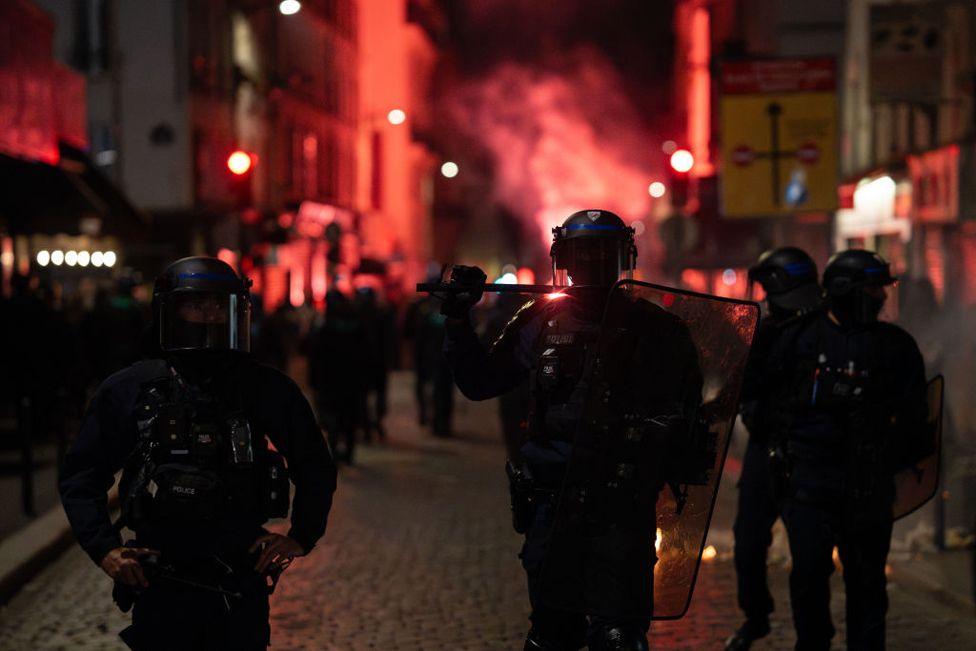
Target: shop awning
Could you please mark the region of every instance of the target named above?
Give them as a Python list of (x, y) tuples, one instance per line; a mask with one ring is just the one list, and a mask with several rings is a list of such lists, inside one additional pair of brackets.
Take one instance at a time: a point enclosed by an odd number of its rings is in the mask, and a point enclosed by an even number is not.
[(150, 219), (135, 207), (111, 181), (95, 168), (84, 153), (68, 145), (61, 144), (61, 162), (56, 166), (0, 155), (0, 219), (11, 233), (34, 234), (64, 234), (114, 235), (126, 238), (136, 238), (145, 233)]

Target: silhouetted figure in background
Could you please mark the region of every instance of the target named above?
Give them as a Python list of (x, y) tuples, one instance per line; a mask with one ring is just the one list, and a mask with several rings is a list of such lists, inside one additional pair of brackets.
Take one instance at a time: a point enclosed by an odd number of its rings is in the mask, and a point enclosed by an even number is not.
[(357, 429), (361, 422), (367, 386), (367, 372), (371, 356), (367, 334), (353, 302), (338, 290), (330, 290), (326, 296), (326, 314), (322, 324), (312, 336), (310, 348), (308, 375), (309, 384), (314, 392), (318, 416), (329, 437), (336, 458), (353, 463)]
[(443, 344), (445, 333), (445, 317), (441, 314), (439, 301), (429, 296), (423, 296), (412, 303), (408, 309), (405, 327), (405, 336), (413, 340), (414, 356), (415, 389), (420, 425), (430, 425), (435, 436), (450, 436), (452, 429), (453, 401), (454, 386), (451, 371), (443, 352)]
[(12, 296), (0, 304), (0, 335), (4, 344), (0, 348), (0, 387), (2, 391), (2, 409), (14, 416), (16, 430), (13, 434), (21, 452), (22, 492), (22, 507), (25, 514), (33, 515), (35, 510), (33, 486), (34, 446), (50, 424), (46, 417), (53, 402), (52, 385), (57, 379), (56, 341), (52, 346), (52, 311), (31, 286), (31, 278), (17, 275), (12, 280)]
[(143, 335), (148, 323), (147, 316), (142, 306), (137, 303), (132, 293), (134, 286), (131, 279), (120, 279), (112, 289), (99, 289), (93, 311), (82, 322), (86, 364), (92, 374), (91, 379), (97, 384), (111, 374), (138, 361), (142, 356)]
[(368, 342), (369, 359), (365, 371), (367, 387), (367, 403), (364, 418), (365, 435), (369, 441), (374, 431), (380, 440), (386, 439), (383, 424), (388, 408), (388, 393), (389, 375), (394, 358), (396, 332), (395, 313), (389, 304), (381, 298), (374, 288), (367, 286), (358, 289), (356, 293), (356, 308), (362, 320)]
[(294, 318), (294, 308), (286, 301), (273, 312), (265, 317), (258, 333), (258, 337), (254, 347), (254, 356), (261, 361), (271, 365), (287, 374), (290, 357), (297, 352), (297, 342), (300, 330)]

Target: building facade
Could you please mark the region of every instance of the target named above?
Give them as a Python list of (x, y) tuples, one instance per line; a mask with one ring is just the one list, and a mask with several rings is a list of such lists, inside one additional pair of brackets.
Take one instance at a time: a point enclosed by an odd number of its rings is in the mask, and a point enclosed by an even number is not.
[[(321, 304), (328, 284), (354, 276), (362, 255), (389, 261), (406, 270), (419, 268), (429, 221), (424, 179), (429, 177), (429, 155), (418, 135), (425, 126), (426, 80), (437, 53), (422, 23), (429, 17), (422, 4), (403, 0), (305, 0), (297, 13), (284, 15), (276, 3), (262, 0), (168, 0), (87, 0), (75, 3), (42, 0), (58, 21), (58, 46), (63, 58), (89, 77), (88, 120), (94, 160), (127, 191), (137, 205), (153, 214), (156, 246), (141, 251), (158, 264), (181, 253), (218, 253), (255, 276), (255, 290), (271, 309), (283, 302)], [(232, 152), (244, 152), (250, 169), (236, 174), (227, 167)], [(392, 125), (387, 116), (392, 109), (404, 111), (406, 121)]]
[(144, 234), (146, 224), (144, 218), (86, 156), (88, 144), (85, 78), (57, 59), (56, 20), (35, 3), (24, 0), (12, 0), (0, 6), (0, 176), (4, 183), (0, 201), (0, 267), (2, 271), (1, 296), (10, 294), (13, 275), (41, 277), (67, 288), (90, 279), (109, 275), (116, 262), (122, 241), (134, 241)]

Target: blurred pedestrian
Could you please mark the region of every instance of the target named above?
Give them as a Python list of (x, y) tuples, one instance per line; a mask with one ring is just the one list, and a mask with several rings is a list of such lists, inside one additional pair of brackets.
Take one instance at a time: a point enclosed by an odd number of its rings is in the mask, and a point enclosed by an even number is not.
[(440, 302), (433, 297), (423, 296), (415, 300), (408, 308), (405, 326), (405, 336), (412, 340), (414, 356), (415, 390), (419, 423), (423, 426), (430, 426), (435, 436), (446, 437), (452, 433), (454, 387), (451, 371), (443, 352), (443, 345), (445, 334), (445, 318), (440, 311)]
[(274, 367), (288, 374), (291, 357), (298, 351), (297, 343), (300, 332), (294, 309), (289, 302), (285, 301), (269, 315), (265, 317), (259, 330), (254, 349), (254, 355), (257, 359)]
[(322, 324), (311, 336), (309, 351), (308, 382), (315, 396), (316, 407), (321, 424), (327, 432), (337, 459), (353, 464), (357, 431), (360, 427), (366, 397), (368, 370), (372, 354), (364, 325), (351, 299), (338, 290), (330, 289), (326, 296), (326, 312)]
[(136, 362), (143, 356), (143, 337), (147, 324), (144, 306), (139, 305), (133, 295), (135, 284), (133, 278), (123, 277), (111, 284), (98, 290), (93, 310), (86, 316), (82, 324), (86, 363), (91, 371), (93, 383), (99, 383), (111, 374)]
[(362, 285), (356, 290), (356, 309), (362, 321), (368, 343), (367, 348), (370, 353), (365, 371), (367, 387), (367, 402), (364, 417), (364, 432), (367, 441), (371, 441), (374, 433), (380, 441), (386, 438), (383, 424), (388, 408), (388, 394), (389, 376), (394, 357), (396, 333), (395, 313), (392, 307), (386, 301), (376, 287), (369, 285)]

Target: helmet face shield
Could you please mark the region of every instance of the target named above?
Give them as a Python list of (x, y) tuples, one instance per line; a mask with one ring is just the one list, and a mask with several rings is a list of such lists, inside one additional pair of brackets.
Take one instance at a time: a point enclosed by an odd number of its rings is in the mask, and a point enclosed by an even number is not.
[(231, 293), (190, 290), (181, 290), (158, 297), (159, 341), (161, 349), (167, 352), (204, 350), (245, 352), (249, 350), (250, 306), (248, 299)]
[(610, 286), (619, 279), (629, 277), (634, 267), (632, 250), (633, 246), (629, 240), (615, 238), (591, 237), (567, 239), (556, 242), (553, 247), (554, 285), (565, 285)]

